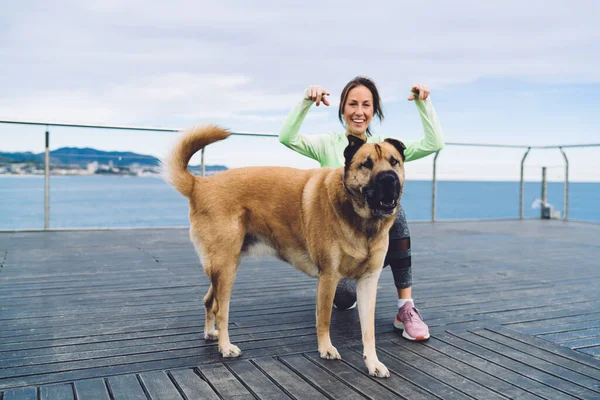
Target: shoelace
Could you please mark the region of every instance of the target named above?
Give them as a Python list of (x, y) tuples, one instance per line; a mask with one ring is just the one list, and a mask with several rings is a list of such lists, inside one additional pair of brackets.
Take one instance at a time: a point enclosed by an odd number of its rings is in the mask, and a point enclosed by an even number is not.
[[(413, 321), (413, 316), (416, 314), (422, 322), (423, 319), (419, 311), (414, 307), (413, 307), (403, 313), (408, 315), (408, 320)], [(414, 310), (414, 314), (413, 312)]]

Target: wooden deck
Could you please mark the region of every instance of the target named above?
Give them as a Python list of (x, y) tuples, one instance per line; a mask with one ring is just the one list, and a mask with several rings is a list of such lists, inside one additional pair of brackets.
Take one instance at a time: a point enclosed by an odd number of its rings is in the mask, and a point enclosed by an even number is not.
[(393, 375), (389, 380), (368, 377), (362, 359), (358, 311), (333, 311), (332, 338), (344, 361), (326, 361), (318, 358), (314, 325), (315, 281), (275, 259), (245, 259), (240, 267), (232, 298), (230, 334), (243, 353), (240, 359), (223, 361), (214, 344), (202, 340), (204, 311), (201, 299), (208, 285), (185, 229), (0, 233), (0, 399), (247, 399), (316, 398), (433, 399), (600, 399), (600, 225), (538, 220), (526, 221), (411, 223), (415, 299), (433, 334), (425, 344), (405, 341), (392, 327), (396, 301), (391, 271), (385, 268), (380, 281), (376, 320), (378, 355)]

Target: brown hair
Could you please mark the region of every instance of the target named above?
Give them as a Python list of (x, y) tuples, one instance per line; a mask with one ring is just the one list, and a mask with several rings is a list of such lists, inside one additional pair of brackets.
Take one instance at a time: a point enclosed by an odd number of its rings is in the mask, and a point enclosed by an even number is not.
[[(339, 106), (338, 117), (341, 123), (344, 124), (343, 115), (344, 106), (347, 100), (348, 94), (352, 89), (358, 86), (364, 86), (371, 92), (373, 99), (374, 114), (381, 122), (384, 118), (383, 111), (382, 111), (380, 95), (379, 96), (378, 90), (375, 84), (371, 79), (362, 76), (358, 76), (346, 84), (341, 94)], [(371, 137), (370, 127), (367, 127), (366, 135)]]

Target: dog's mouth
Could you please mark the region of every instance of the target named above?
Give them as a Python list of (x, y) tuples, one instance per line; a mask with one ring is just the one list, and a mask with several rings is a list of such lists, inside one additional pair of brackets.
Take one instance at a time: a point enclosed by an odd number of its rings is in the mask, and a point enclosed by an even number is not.
[(375, 179), (373, 183), (368, 189), (364, 191), (364, 199), (375, 216), (388, 216), (393, 214), (399, 205), (400, 194), (401, 192), (400, 183), (396, 175), (392, 173), (382, 173)]
[(399, 204), (399, 193), (395, 196), (391, 193), (389, 193), (385, 196), (378, 196), (373, 190), (369, 190), (365, 192), (365, 201), (376, 216), (387, 216), (392, 215), (395, 211)]
[(373, 214), (377, 216), (389, 216), (393, 214), (396, 209), (398, 205), (398, 200), (395, 199), (391, 200), (382, 200), (375, 206), (377, 207), (372, 207)]
[(395, 199), (391, 199), (393, 200), (382, 200), (379, 202), (378, 209), (384, 210), (388, 210), (393, 211), (396, 207), (398, 205), (398, 201)]

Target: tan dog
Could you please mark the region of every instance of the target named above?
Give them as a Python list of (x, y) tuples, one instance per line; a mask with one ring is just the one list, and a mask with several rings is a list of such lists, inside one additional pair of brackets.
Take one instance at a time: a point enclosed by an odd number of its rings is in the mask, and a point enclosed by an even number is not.
[(374, 318), (377, 286), (388, 245), (388, 232), (396, 215), (404, 179), (404, 144), (391, 138), (381, 143), (369, 144), (351, 135), (345, 152), (346, 166), (338, 169), (324, 168), (305, 170), (280, 167), (252, 167), (229, 170), (206, 178), (193, 176), (188, 170), (188, 163), (193, 154), (209, 144), (227, 138), (230, 132), (215, 126), (206, 126), (191, 130), (178, 142), (166, 164), (168, 181), (190, 201), (190, 236), (211, 283), (204, 300), (206, 309), (205, 340), (218, 340), (219, 349), (224, 357), (238, 357), (242, 351), (229, 341), (228, 320), (230, 297), (240, 259), (258, 246), (271, 248), (272, 254), (311, 276), (318, 278), (317, 299), (317, 322), (318, 350), (322, 358), (341, 359), (340, 355), (331, 342), (329, 331), (333, 299), (340, 277), (357, 279), (357, 300), (363, 339), (364, 359), (369, 372), (372, 376), (389, 377), (388, 369), (377, 358), (375, 346)]

